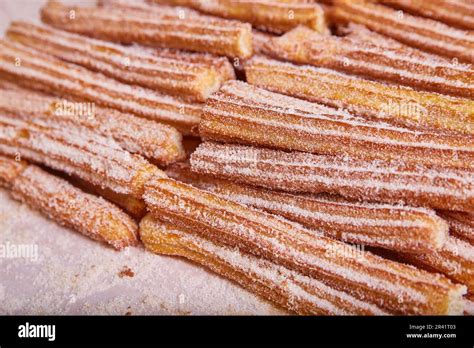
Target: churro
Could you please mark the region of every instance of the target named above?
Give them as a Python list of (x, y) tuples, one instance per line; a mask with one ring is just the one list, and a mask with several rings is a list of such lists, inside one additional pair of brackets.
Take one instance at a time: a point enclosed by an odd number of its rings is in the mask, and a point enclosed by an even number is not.
[(467, 242), (468, 242), (474, 246), (474, 214), (454, 211), (439, 211), (439, 215), (448, 222), (451, 234)]
[(187, 233), (181, 229), (159, 221), (148, 214), (140, 223), (140, 237), (146, 248), (155, 253), (183, 257), (209, 269), (222, 276), (234, 281), (246, 289), (292, 312), (303, 315), (382, 315), (388, 312), (374, 305), (363, 302), (346, 293), (334, 289), (317, 280), (303, 275), (254, 256), (245, 254), (234, 248), (219, 244), (212, 240), (207, 240), (199, 236)]
[(428, 52), (455, 59), (462, 62), (474, 63), (474, 37), (473, 32), (461, 30), (430, 19), (419, 17), (365, 0), (334, 0), (335, 5), (331, 13), (331, 18), (336, 21), (344, 23), (351, 22), (357, 23), (365, 26), (370, 29), (393, 38), (408, 45), (424, 50)]
[(253, 44), (253, 51), (255, 55), (265, 55), (270, 52), (271, 52), (270, 48), (268, 46), (272, 41), (272, 40), (278, 36), (274, 35), (273, 35), (256, 30), (253, 30), (252, 34)]
[(56, 1), (50, 1), (42, 8), (41, 17), (44, 22), (57, 28), (105, 40), (128, 44), (135, 43), (147, 46), (156, 47), (181, 49), (200, 52), (206, 52), (233, 57), (249, 58), (252, 54), (251, 24), (202, 15), (195, 11), (186, 8), (152, 5), (120, 1), (116, 2), (110, 1), (102, 2), (107, 7), (76, 7), (66, 6)]
[(204, 174), (212, 175), (220, 178), (263, 187), (291, 192), (326, 193), (337, 194), (348, 198), (365, 201), (375, 201), (389, 203), (404, 203), (409, 205), (461, 211), (474, 212), (474, 172), (451, 169), (433, 169), (400, 163), (376, 160), (370, 161), (343, 156), (332, 156), (274, 150), (235, 145), (211, 143), (202, 143), (191, 157), (192, 170)]
[(77, 65), (62, 61), (52, 56), (44, 54), (31, 48), (11, 41), (0, 40), (0, 77), (13, 81), (21, 86), (68, 98), (74, 98), (95, 103), (101, 106), (108, 107), (173, 126), (185, 134), (190, 134), (199, 122), (202, 106), (201, 104), (185, 102), (167, 95), (159, 94), (151, 90), (132, 85), (125, 84)]
[(469, 293), (474, 293), (474, 246), (451, 235), (446, 241), (440, 249), (425, 253), (419, 254), (402, 254), (402, 259), (420, 268), (424, 268), (428, 270), (441, 273), (456, 282), (466, 285)]
[(474, 2), (471, 0), (432, 0), (428, 1), (418, 0), (378, 0), (380, 3), (404, 10), (412, 14), (418, 15), (440, 21), (453, 26), (468, 30), (474, 30)]
[(131, 154), (120, 147), (113, 139), (104, 137), (87, 129), (49, 128), (29, 122), (0, 115), (0, 153), (11, 156), (18, 156), (27, 160), (45, 165), (53, 169), (73, 175), (98, 186), (109, 189), (115, 192), (130, 195), (140, 199), (144, 189), (144, 183), (154, 176), (166, 177), (163, 172), (139, 155)]
[(186, 63), (190, 66), (200, 66), (207, 69), (214, 69), (219, 78), (220, 84), (228, 80), (235, 79), (235, 74), (234, 67), (230, 63), (228, 58), (205, 53), (192, 52), (175, 49), (161, 48), (152, 48), (135, 45), (131, 47), (133, 50), (137, 50), (156, 57), (160, 59), (167, 59), (182, 63)]
[(346, 244), (323, 236), (318, 232), (306, 229), (297, 224), (255, 209), (223, 199), (216, 195), (170, 179), (155, 179), (148, 183), (144, 198), (150, 212), (161, 220), (176, 226), (186, 232), (195, 234), (219, 244), (224, 244), (232, 248), (239, 248), (242, 252), (252, 254), (316, 279), (337, 290), (346, 292), (360, 300), (374, 304), (392, 312), (408, 314), (435, 314), (462, 313), (464, 303), (462, 296), (466, 287), (451, 283), (447, 278), (375, 256), (368, 252), (358, 251)]
[(452, 97), (429, 92), (414, 90), (408, 87), (389, 85), (380, 82), (367, 80), (325, 68), (318, 68), (310, 66), (299, 66), (262, 57), (254, 57), (246, 64), (245, 69), (247, 80), (250, 84), (277, 92), (325, 104), (333, 107), (346, 109), (355, 114), (371, 118), (381, 118), (392, 123), (423, 129), (433, 129), (454, 131), (474, 135), (474, 100)]
[(11, 118), (20, 119), (47, 128), (74, 128), (79, 129), (84, 128), (102, 135), (111, 137), (126, 150), (132, 153), (137, 153), (161, 165), (166, 165), (184, 158), (185, 154), (182, 144), (182, 138), (180, 133), (172, 127), (148, 120), (139, 118), (129, 114), (125, 114), (113, 109), (108, 109), (85, 103), (76, 103), (68, 100), (9, 91), (2, 91), (0, 98), (0, 112)]
[[(65, 180), (55, 176), (35, 166), (0, 156), (0, 184), (6, 181), (13, 197), (45, 215), (54, 221), (62, 225), (73, 229), (95, 240), (105, 242), (118, 250), (137, 243), (138, 227), (134, 221), (119, 208), (103, 199), (84, 192), (70, 184)], [(7, 168), (14, 169), (13, 171), (3, 171)]]
[(474, 296), (470, 295), (472, 296), (466, 296), (465, 301), (465, 307), (464, 314), (473, 316), (474, 314)]
[(194, 9), (208, 14), (231, 19), (236, 19), (241, 21), (250, 23), (255, 27), (262, 30), (279, 34), (287, 31), (299, 25), (304, 25), (315, 31), (325, 33), (328, 31), (323, 8), (317, 4), (299, 0), (260, 0), (256, 1), (240, 0), (215, 0), (207, 1), (185, 0), (152, 0), (151, 2), (160, 4), (190, 7)]
[(7, 38), (33, 48), (41, 52), (52, 55), (63, 60), (80, 65), (126, 83), (135, 84), (184, 99), (201, 102), (218, 89), (222, 82), (235, 78), (231, 63), (225, 58), (202, 54), (195, 54), (183, 52), (175, 52), (174, 56), (162, 54), (157, 50), (156, 54), (135, 48), (126, 47), (58, 30), (44, 26), (40, 26), (25, 22), (13, 22), (7, 30)]
[(333, 69), (347, 73), (400, 85), (404, 85), (418, 89), (472, 99), (474, 98), (474, 72), (469, 65), (452, 64), (448, 61), (441, 61), (435, 57), (407, 46), (400, 45), (399, 47), (391, 49), (380, 40), (368, 42), (349, 35), (342, 37), (322, 35), (304, 27), (298, 27), (280, 37), (273, 38), (266, 45), (266, 53), (278, 58), (301, 64), (306, 64)]
[(71, 177), (69, 176), (64, 178), (75, 186), (88, 193), (95, 195), (100, 196), (113, 203), (122, 209), (138, 221), (145, 216), (146, 212), (146, 208), (143, 199), (126, 194), (119, 193), (115, 192), (110, 189), (101, 187), (101, 186), (91, 184), (91, 183), (77, 177)]
[(195, 187), (214, 193), (224, 198), (278, 215), (299, 223), (307, 227), (320, 231), (326, 236), (355, 244), (381, 247), (393, 250), (408, 252), (427, 252), (441, 247), (446, 237), (448, 229), (446, 222), (437, 216), (432, 210), (394, 205), (348, 201), (340, 197), (323, 194), (315, 195), (297, 195), (245, 185), (201, 175), (191, 172), (189, 164), (184, 163), (177, 163), (167, 168), (166, 172), (169, 177), (190, 184)]
[(401, 160), (415, 164), (421, 163), (432, 167), (454, 167), (474, 170), (474, 137), (465, 135), (442, 134), (426, 131), (420, 131), (394, 126), (379, 120), (368, 120), (341, 110), (267, 91), (240, 81), (228, 81), (218, 92), (210, 97), (206, 103), (199, 127), (201, 137), (217, 141), (259, 145), (287, 150), (293, 150), (332, 155), (348, 155), (366, 159)]

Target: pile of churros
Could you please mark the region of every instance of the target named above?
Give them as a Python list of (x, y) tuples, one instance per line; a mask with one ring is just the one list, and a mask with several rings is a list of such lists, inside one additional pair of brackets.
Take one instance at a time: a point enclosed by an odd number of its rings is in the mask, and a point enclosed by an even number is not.
[(0, 186), (11, 192), (11, 196), (61, 224), (119, 250), (140, 243), (153, 253), (182, 257), (211, 270), (295, 315), (427, 315), (472, 314), (474, 303), (474, 51), (474, 6), (471, 0), (437, 1), (400, 0), (380, 1), (352, 0), (315, 1), (307, 0), (100, 0), (95, 7), (73, 7), (51, 0), (41, 10), (42, 24), (18, 21), (11, 23), (0, 43)]

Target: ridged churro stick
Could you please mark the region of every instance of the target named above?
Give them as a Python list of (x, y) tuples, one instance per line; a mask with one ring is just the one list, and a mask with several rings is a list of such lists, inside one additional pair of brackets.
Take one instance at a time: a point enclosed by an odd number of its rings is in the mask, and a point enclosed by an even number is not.
[(405, 252), (428, 252), (441, 247), (445, 240), (448, 229), (447, 223), (437, 216), (432, 210), (394, 205), (349, 201), (340, 197), (323, 194), (317, 195), (298, 195), (269, 190), (193, 173), (189, 165), (184, 163), (177, 163), (167, 168), (166, 172), (169, 177), (216, 194), (227, 199), (272, 213), (302, 224), (307, 227), (320, 231), (326, 236), (351, 243), (378, 247)]
[(474, 34), (470, 31), (466, 31), (454, 28), (437, 21), (425, 18), (413, 16), (403, 12), (365, 0), (334, 0), (335, 6), (331, 12), (332, 19), (341, 22), (354, 22), (365, 26), (375, 31), (393, 38), (408, 45), (439, 55), (455, 59), (462, 62), (474, 63)]
[(474, 137), (466, 135), (439, 134), (435, 132), (414, 130), (395, 126), (379, 120), (367, 120), (345, 111), (267, 91), (240, 81), (227, 81), (219, 91), (207, 100), (199, 127), (201, 137), (209, 140), (256, 145), (277, 148), (284, 150), (296, 150), (321, 154), (336, 155), (348, 155), (366, 159), (401, 160), (415, 164), (422, 164), (435, 167), (454, 167), (474, 170)]
[(380, 118), (392, 123), (426, 129), (434, 129), (442, 131), (454, 131), (474, 135), (474, 101), (469, 99), (452, 97), (434, 93), (414, 90), (408, 87), (389, 85), (380, 82), (367, 80), (328, 69), (309, 66), (298, 66), (294, 64), (281, 62), (263, 57), (254, 57), (245, 66), (247, 81), (251, 84), (273, 91), (328, 105), (333, 107), (346, 109), (354, 114), (371, 118)]
[(125, 84), (80, 66), (62, 61), (54, 57), (18, 43), (6, 40), (0, 40), (0, 77), (14, 82), (24, 87), (67, 98), (71, 98), (95, 103), (100, 106), (109, 107), (127, 113), (173, 126), (185, 134), (191, 134), (193, 129), (198, 125), (202, 109), (202, 104), (186, 102), (175, 98), (133, 85)]
[(195, 11), (188, 9), (154, 5), (149, 5), (144, 2), (101, 2), (105, 7), (76, 7), (66, 6), (56, 1), (50, 1), (42, 8), (41, 17), (44, 22), (57, 28), (105, 40), (128, 44), (133, 43), (154, 47), (171, 48), (202, 52), (206, 52), (233, 57), (246, 58), (252, 56), (251, 31), (251, 24), (202, 15)]
[(374, 305), (363, 302), (341, 291), (336, 290), (315, 279), (303, 275), (254, 256), (242, 253), (238, 250), (186, 232), (179, 228), (160, 221), (148, 214), (140, 223), (140, 237), (146, 248), (155, 253), (167, 255), (180, 256), (207, 268), (216, 273), (235, 282), (244, 288), (290, 311), (303, 315), (381, 315), (388, 313)]
[(324, 11), (322, 7), (317, 4), (299, 0), (260, 0), (256, 1), (242, 0), (215, 0), (207, 1), (185, 0), (150, 0), (154, 3), (190, 7), (196, 10), (216, 16), (248, 22), (259, 29), (276, 33), (282, 33), (291, 29), (299, 25), (304, 25), (317, 32), (326, 33), (328, 30), (326, 24)]
[(45, 26), (41, 26), (25, 22), (12, 22), (7, 31), (7, 38), (33, 48), (44, 53), (49, 54), (66, 61), (80, 65), (126, 83), (135, 84), (184, 99), (192, 101), (203, 102), (210, 95), (215, 92), (224, 81), (235, 78), (234, 72), (230, 63), (226, 58), (202, 54), (182, 52), (175, 52), (173, 56), (164, 54), (160, 55), (160, 50), (148, 50), (132, 47), (127, 47), (58, 30)]
[(453, 64), (449, 61), (444, 61), (432, 55), (401, 44), (396, 47), (387, 47), (386, 39), (374, 38), (368, 42), (355, 36), (348, 35), (343, 37), (324, 35), (319, 34), (305, 27), (298, 27), (280, 37), (272, 38), (265, 46), (265, 52), (276, 58), (290, 61), (295, 63), (311, 65), (333, 69), (351, 74), (395, 84), (408, 86), (417, 89), (446, 94), (458, 97), (474, 98), (474, 71), (470, 65)]
[(233, 248), (238, 247), (242, 252), (252, 254), (316, 279), (337, 290), (346, 292), (360, 300), (371, 303), (397, 313), (412, 314), (438, 314), (461, 313), (464, 305), (462, 297), (466, 287), (451, 283), (447, 278), (378, 257), (368, 252), (355, 252), (351, 246), (322, 236), (319, 232), (312, 231), (273, 215), (223, 199), (218, 196), (169, 179), (158, 179), (149, 181), (144, 197), (147, 207), (153, 215), (188, 232)]
[(125, 114), (113, 109), (102, 108), (91, 103), (83, 103), (57, 98), (37, 95), (33, 92), (0, 91), (0, 112), (13, 119), (18, 119), (48, 128), (66, 128), (79, 130), (85, 128), (89, 131), (105, 136), (112, 137), (122, 147), (132, 153), (137, 153), (161, 165), (166, 165), (185, 158), (185, 154), (182, 143), (182, 136), (177, 130), (169, 126), (148, 120), (139, 118), (130, 114)]
[(48, 128), (20, 120), (14, 119), (0, 115), (0, 153), (11, 156), (19, 156), (33, 162), (39, 163), (68, 174), (77, 176), (91, 183), (111, 190), (115, 192), (141, 198), (145, 182), (154, 176), (166, 176), (163, 172), (140, 156), (132, 154), (122, 149), (113, 139), (104, 137), (86, 129), (81, 130), (64, 128)]
[(376, 160), (372, 161), (362, 160), (346, 156), (330, 156), (296, 152), (289, 152), (244, 146), (212, 143), (202, 143), (191, 157), (192, 170), (199, 173), (212, 175), (220, 178), (287, 192), (331, 193), (362, 201), (376, 201), (390, 203), (404, 203), (408, 205), (429, 207), (433, 208), (474, 212), (474, 172), (464, 171), (452, 169), (432, 169), (421, 166), (412, 166), (401, 163)]
[[(13, 197), (18, 200), (27, 204), (61, 225), (71, 228), (93, 239), (107, 243), (119, 250), (137, 243), (137, 225), (130, 217), (117, 207), (101, 198), (85, 193), (72, 185), (65, 180), (48, 173), (38, 167), (18, 162), (0, 155), (0, 184), (7, 181)], [(14, 168), (15, 172), (10, 171)]]

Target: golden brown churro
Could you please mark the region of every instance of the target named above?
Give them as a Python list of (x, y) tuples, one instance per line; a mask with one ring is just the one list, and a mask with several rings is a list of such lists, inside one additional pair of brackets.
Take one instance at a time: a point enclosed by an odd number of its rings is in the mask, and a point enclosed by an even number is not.
[(212, 140), (265, 146), (288, 150), (296, 150), (321, 154), (338, 155), (348, 155), (366, 159), (401, 160), (415, 164), (422, 164), (435, 167), (454, 167), (474, 170), (474, 136), (442, 134), (433, 132), (413, 130), (392, 125), (379, 120), (367, 120), (344, 111), (271, 92), (239, 81), (228, 81), (219, 91), (207, 100), (199, 127), (201, 137)]
[(303, 275), (254, 256), (243, 253), (236, 249), (219, 244), (212, 240), (207, 240), (199, 236), (188, 233), (181, 229), (159, 221), (148, 214), (140, 223), (140, 236), (146, 248), (155, 253), (183, 257), (207, 268), (222, 276), (234, 281), (244, 288), (293, 312), (304, 315), (382, 315), (388, 312), (374, 305), (365, 303), (344, 292), (336, 290), (315, 279)]
[(474, 212), (474, 172), (464, 171), (452, 169), (429, 169), (420, 165), (414, 166), (399, 163), (376, 160), (372, 161), (362, 160), (349, 157), (321, 155), (297, 152), (288, 152), (235, 145), (223, 145), (215, 143), (202, 143), (191, 157), (192, 170), (199, 173), (212, 175), (220, 178), (263, 187), (291, 192), (300, 192), (317, 193), (326, 192), (364, 201), (375, 201), (391, 203), (404, 203), (410, 205), (452, 210)]
[(125, 84), (77, 65), (62, 61), (52, 56), (44, 54), (29, 47), (13, 42), (5, 40), (0, 40), (0, 77), (13, 81), (21, 86), (64, 97), (73, 98), (96, 103), (101, 106), (113, 108), (128, 113), (155, 121), (165, 123), (175, 127), (185, 134), (190, 134), (199, 122), (202, 106), (201, 104), (185, 102), (167, 95), (159, 94), (151, 90), (132, 85)]
[(437, 216), (432, 210), (394, 205), (357, 202), (349, 201), (339, 197), (322, 194), (318, 195), (295, 195), (231, 182), (193, 173), (187, 163), (177, 163), (167, 168), (166, 173), (170, 177), (236, 202), (264, 210), (302, 224), (307, 227), (320, 231), (326, 236), (352, 243), (380, 247), (407, 252), (428, 252), (441, 247), (446, 237), (448, 229), (447, 223)]
[(474, 36), (473, 32), (465, 31), (451, 27), (440, 22), (425, 18), (413, 16), (403, 12), (365, 0), (334, 0), (335, 6), (331, 13), (332, 19), (343, 23), (352, 22), (363, 25), (375, 31), (393, 38), (408, 45), (436, 54), (459, 60), (463, 62), (474, 63)]
[(135, 84), (184, 99), (202, 102), (211, 94), (218, 90), (221, 83), (229, 79), (235, 78), (231, 64), (226, 58), (197, 53), (175, 52), (173, 56), (164, 54), (160, 55), (160, 50), (150, 51), (143, 49), (126, 47), (58, 30), (44, 26), (40, 26), (25, 22), (13, 22), (8, 29), (7, 34), (8, 38), (42, 52), (72, 63), (78, 64), (126, 83)]
[(277, 92), (321, 103), (338, 108), (343, 108), (358, 115), (373, 118), (381, 118), (396, 124), (442, 130), (448, 130), (470, 134), (474, 134), (474, 100), (458, 98), (422, 91), (416, 91), (408, 87), (389, 85), (374, 81), (367, 80), (328, 69), (309, 66), (299, 66), (262, 57), (254, 57), (246, 64), (245, 69), (247, 80), (250, 84)]
[(251, 24), (202, 15), (190, 9), (153, 5), (120, 1), (116, 2), (110, 1), (102, 2), (107, 7), (74, 7), (66, 6), (56, 1), (51, 1), (41, 10), (41, 17), (44, 22), (57, 28), (109, 41), (124, 43), (135, 43), (155, 47), (182, 49), (200, 52), (206, 52), (233, 57), (246, 58), (252, 56), (251, 29)]
[(276, 33), (282, 33), (291, 29), (299, 25), (304, 25), (315, 31), (325, 33), (328, 31), (326, 24), (324, 11), (322, 7), (315, 3), (311, 3), (303, 0), (260, 0), (256, 1), (240, 0), (215, 0), (207, 1), (185, 0), (150, 0), (154, 3), (190, 7), (196, 10), (216, 16), (248, 22), (259, 29)]
[(343, 37), (324, 35), (319, 34), (304, 27), (299, 27), (282, 36), (273, 38), (267, 42), (265, 52), (276, 58), (287, 60), (295, 63), (306, 64), (333, 69), (371, 79), (380, 80), (399, 85), (404, 85), (418, 89), (452, 95), (458, 97), (474, 98), (474, 70), (468, 65), (455, 64), (440, 59), (434, 56), (403, 45), (393, 48), (387, 47), (383, 39), (374, 38), (369, 42), (356, 36), (348, 35)]
[(413, 314), (434, 314), (461, 313), (464, 305), (462, 297), (466, 287), (451, 283), (447, 278), (375, 256), (368, 252), (355, 252), (351, 246), (322, 236), (317, 232), (306, 229), (296, 224), (270, 214), (223, 199), (215, 195), (169, 179), (155, 179), (148, 183), (144, 198), (150, 212), (164, 221), (178, 227), (182, 230), (233, 248), (238, 247), (242, 252), (252, 254), (316, 279), (337, 290), (346, 292), (360, 300), (374, 304), (396, 313)]
[[(73, 229), (93, 239), (108, 243), (118, 250), (137, 243), (137, 233), (138, 228), (135, 222), (119, 208), (101, 198), (88, 194), (73, 186), (65, 180), (48, 173), (38, 167), (0, 156), (0, 183), (7, 182), (13, 197), (45, 215), (60, 224)], [(5, 171), (5, 169), (14, 169), (14, 171)]]
[(184, 158), (185, 154), (182, 144), (182, 138), (180, 133), (172, 127), (148, 120), (139, 118), (129, 114), (125, 114), (113, 109), (107, 109), (88, 103), (77, 103), (63, 99), (34, 95), (34, 93), (25, 94), (24, 92), (6, 91), (1, 91), (0, 100), (0, 112), (10, 118), (18, 119), (48, 128), (75, 128), (79, 130), (85, 128), (92, 132), (111, 137), (122, 147), (132, 153), (137, 153), (162, 165), (166, 165)]

